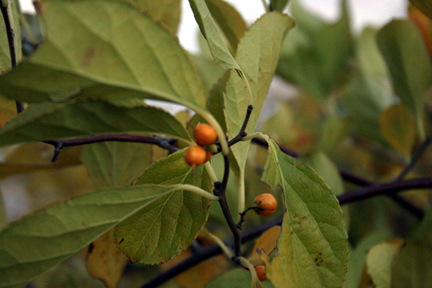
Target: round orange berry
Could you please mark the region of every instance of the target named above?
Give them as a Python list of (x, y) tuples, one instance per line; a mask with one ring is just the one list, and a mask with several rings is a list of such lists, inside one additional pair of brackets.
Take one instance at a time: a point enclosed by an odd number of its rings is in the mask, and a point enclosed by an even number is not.
[(264, 281), (268, 279), (267, 278), (265, 270), (265, 266), (261, 265), (257, 265), (255, 268), (255, 270), (257, 274), (260, 281)]
[(205, 149), (198, 145), (197, 146), (193, 146), (188, 149), (185, 154), (184, 158), (187, 164), (194, 167), (197, 166), (201, 165), (206, 162), (207, 157), (207, 153)]
[(254, 203), (256, 204), (259, 209), (255, 209), (255, 212), (261, 216), (271, 216), (275, 211), (277, 207), (277, 202), (275, 198), (272, 194), (266, 193), (262, 193), (264, 194), (261, 194), (255, 198)]
[(204, 146), (213, 144), (217, 139), (217, 134), (213, 127), (207, 124), (198, 124), (195, 129), (194, 132), (194, 137), (196, 142), (200, 145)]

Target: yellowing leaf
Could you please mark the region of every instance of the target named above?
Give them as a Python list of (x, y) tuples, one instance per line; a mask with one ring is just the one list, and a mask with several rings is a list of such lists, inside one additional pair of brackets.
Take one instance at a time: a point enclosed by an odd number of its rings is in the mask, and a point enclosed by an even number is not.
[(407, 20), (393, 20), (382, 28), (377, 36), (378, 45), (385, 60), (391, 76), (395, 93), (401, 100), (403, 104), (411, 110), (415, 117), (419, 135), (423, 135), (423, 121), (422, 117), (424, 113), (424, 102), (427, 90), (432, 83), (432, 67), (427, 49), (420, 33), (413, 23)]
[(262, 263), (259, 263), (262, 256), (260, 255), (263, 254), (270, 255), (274, 250), (276, 247), (276, 243), (278, 239), (281, 232), (281, 227), (279, 226), (274, 226), (266, 231), (259, 237), (254, 246), (252, 250), (251, 256), (249, 257), (249, 261), (255, 266)]
[(397, 238), (380, 244), (373, 247), (369, 252), (366, 259), (367, 272), (370, 276), (375, 288), (391, 288), (391, 270), (393, 266), (394, 259), (396, 258), (405, 242), (402, 238)]
[(388, 108), (381, 114), (380, 121), (380, 125), (382, 133), (388, 142), (404, 154), (408, 156), (410, 155), (414, 144), (416, 139), (416, 131), (415, 120), (414, 116), (410, 110), (405, 106), (401, 104), (396, 104)]
[(94, 278), (99, 279), (104, 282), (105, 286), (109, 288), (116, 288), (124, 269), (128, 262), (127, 257), (118, 250), (115, 245), (113, 236), (114, 230), (111, 230), (90, 244), (86, 262), (87, 269), (91, 277)]
[(181, 0), (133, 0), (136, 5), (153, 19), (164, 27), (171, 33), (175, 35), (178, 29), (179, 24), (180, 20), (181, 8)]
[(347, 233), (342, 218), (342, 210), (335, 196), (329, 187), (315, 171), (304, 164), (296, 165), (293, 158), (281, 152), (275, 142), (262, 135), (269, 144), (267, 161), (263, 175), (262, 180), (269, 184), (274, 190), (281, 188), (285, 197), (285, 213), (282, 226), (282, 231), (277, 244), (277, 252), (271, 263), (267, 265), (267, 274), (271, 282), (277, 287), (342, 287), (347, 269), (348, 253)]

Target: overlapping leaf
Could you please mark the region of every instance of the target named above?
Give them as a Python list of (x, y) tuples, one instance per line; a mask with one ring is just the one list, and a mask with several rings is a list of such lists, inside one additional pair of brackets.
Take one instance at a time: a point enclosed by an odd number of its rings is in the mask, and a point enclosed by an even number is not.
[[(21, 61), (22, 56), (21, 47), (21, 37), (19, 18), (19, 12), (17, 7), (18, 1), (5, 1), (1, 3), (7, 3), (7, 10), (10, 24), (13, 31), (14, 37), (14, 50), (16, 57), (17, 62)], [(0, 75), (11, 69), (11, 59), (10, 48), (8, 39), (6, 31), (5, 23), (2, 13), (0, 16), (0, 71)]]
[(347, 269), (348, 253), (347, 233), (342, 218), (342, 210), (336, 198), (328, 186), (316, 172), (304, 164), (296, 165), (294, 159), (280, 151), (277, 145), (271, 140), (267, 139), (269, 146), (269, 153), (262, 180), (269, 184), (274, 190), (281, 188), (284, 193), (286, 211), (284, 217), (281, 234), (277, 246), (278, 253), (267, 267), (267, 274), (272, 283), (277, 287), (342, 287)]
[(376, 42), (377, 30), (372, 28), (366, 28), (362, 33), (356, 45), (356, 57), (359, 63), (359, 68), (360, 72), (358, 76), (354, 77), (344, 93), (345, 95), (344, 101), (348, 109), (349, 114), (349, 118), (353, 127), (357, 133), (366, 138), (386, 144), (386, 141), (381, 132), (379, 121), (382, 112), (394, 102), (393, 93), (389, 83), (387, 69), (383, 58)]
[[(207, 220), (209, 200), (203, 197), (188, 191), (177, 191), (165, 195), (117, 226), (115, 232), (115, 240), (119, 249), (129, 257), (131, 261), (149, 264), (157, 264), (170, 259), (186, 249), (197, 236)], [(142, 184), (151, 183), (167, 185), (174, 184), (191, 184), (209, 191), (211, 184), (210, 180), (203, 166), (193, 168), (187, 165), (184, 160), (185, 150), (174, 153), (168, 157), (156, 162), (145, 171), (136, 184)]]
[(323, 99), (327, 98), (332, 90), (344, 74), (344, 65), (348, 58), (351, 46), (350, 26), (346, 1), (342, 1), (342, 11), (341, 18), (335, 23), (329, 24), (323, 20), (316, 18), (312, 14), (302, 7), (299, 0), (291, 1), (291, 8), (293, 16), (296, 22), (296, 27), (285, 40), (282, 49), (280, 62), (278, 66), (277, 72), (281, 77), (305, 90), (310, 94), (318, 98)]
[(270, 2), (271, 6), (274, 11), (283, 11), (288, 4), (289, 2), (289, 0), (270, 0)]
[[(226, 92), (224, 102), (227, 131), (229, 138), (236, 136), (242, 126), (248, 105), (252, 104), (254, 108), (247, 127), (246, 132), (250, 133), (254, 131), (277, 65), (280, 49), (282, 42), (289, 30), (293, 27), (294, 23), (292, 19), (286, 15), (276, 12), (266, 14), (259, 19), (252, 25), (239, 44), (236, 59), (240, 65), (251, 88), (252, 95), (249, 95), (242, 79), (237, 73), (230, 73), (226, 88)], [(244, 170), (245, 161), (250, 142), (245, 141), (230, 147), (238, 166), (237, 174)]]
[(87, 145), (83, 147), (82, 161), (87, 167), (89, 171), (89, 175), (94, 184), (98, 188), (132, 184), (142, 173), (152, 160), (152, 146), (137, 143), (109, 142), (97, 143), (91, 145)]
[(130, 108), (118, 106), (103, 102), (76, 102), (78, 103), (66, 104), (40, 103), (31, 106), (24, 112), (17, 117), (11, 120), (0, 132), (0, 145), (3, 146), (23, 142), (49, 140), (106, 133), (119, 133), (132, 131), (164, 134), (188, 141), (190, 141), (190, 137), (185, 129), (173, 116), (161, 109), (148, 106), (138, 106)]
[(208, 44), (211, 53), (214, 59), (218, 64), (227, 69), (234, 69), (240, 72), (241, 68), (240, 67), (228, 49), (222, 36), (219, 32), (218, 28), (215, 21), (212, 16), (208, 8), (205, 0), (189, 0), (189, 2), (193, 11), (196, 21), (198, 24), (202, 34), (206, 40)]
[(222, 0), (205, 0), (209, 10), (214, 19), (219, 26), (226, 37), (230, 45), (231, 49), (234, 53), (237, 49), (237, 46), (240, 40), (243, 36), (246, 31), (247, 27), (245, 22), (242, 17), (235, 8), (226, 2)]
[(413, 23), (407, 20), (393, 20), (381, 29), (377, 37), (378, 45), (387, 64), (392, 80), (395, 93), (401, 99), (402, 103), (410, 109), (416, 117), (419, 133), (423, 133), (423, 108), (426, 92), (432, 83), (432, 67), (427, 49), (420, 33)]
[(73, 96), (81, 98), (106, 99), (121, 101), (130, 98), (150, 98), (176, 102), (194, 109), (205, 109), (205, 99), (199, 79), (186, 53), (180, 46), (176, 38), (148, 17), (129, 5), (118, 1), (99, 0), (93, 1), (71, 1), (67, 0), (55, 1), (48, 0), (38, 4), (47, 27), (48, 38), (31, 59), (0, 79), (0, 88), (10, 98), (31, 102), (46, 101), (53, 98), (62, 99)]
[(139, 0), (137, 1), (131, 0), (143, 11), (147, 14), (158, 23), (160, 23), (171, 33), (175, 35), (177, 31), (180, 22), (181, 6), (181, 0)]
[(416, 131), (414, 115), (412, 113), (407, 107), (401, 104), (397, 104), (391, 106), (383, 112), (380, 118), (380, 126), (383, 134), (387, 141), (404, 154), (404, 155), (409, 156), (415, 143), (416, 137)]
[(183, 189), (177, 185), (172, 186), (150, 185), (139, 185), (110, 189), (82, 195), (65, 202), (58, 203), (36, 212), (4, 228), (0, 233), (0, 287), (21, 287), (38, 275), (55, 266), (75, 253), (128, 217), (174, 190)]
[(428, 287), (432, 285), (431, 261), (432, 257), (432, 233), (430, 228), (432, 223), (432, 215), (431, 211), (428, 211), (418, 228), (416, 230), (412, 238), (408, 239), (406, 244), (403, 248), (393, 264), (391, 279), (391, 287), (401, 288), (404, 287)]

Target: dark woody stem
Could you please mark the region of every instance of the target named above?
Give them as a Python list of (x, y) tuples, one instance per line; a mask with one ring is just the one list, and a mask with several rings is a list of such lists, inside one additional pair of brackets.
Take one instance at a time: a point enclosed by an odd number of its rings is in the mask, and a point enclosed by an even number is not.
[[(241, 255), (241, 230), (235, 223), (231, 215), (226, 198), (226, 189), (229, 177), (230, 168), (229, 163), (229, 155), (223, 155), (224, 163), (224, 173), (222, 182), (215, 182), (214, 195), (219, 196), (219, 203), (225, 218), (231, 231), (233, 235), (234, 241), (234, 256), (232, 260), (237, 264), (239, 263), (238, 259)], [(229, 146), (233, 145), (238, 142), (247, 135), (245, 131), (247, 127), (253, 107), (252, 105), (249, 105), (247, 109), (246, 115), (244, 121), (240, 130), (238, 134), (232, 140), (228, 142)]]
[(68, 147), (77, 146), (95, 143), (106, 142), (110, 141), (121, 142), (125, 142), (144, 143), (156, 145), (173, 153), (181, 149), (173, 146), (177, 141), (177, 139), (154, 136), (146, 136), (123, 134), (107, 134), (105, 135), (99, 135), (81, 138), (65, 140), (57, 140), (45, 141), (43, 142), (54, 146), (55, 150), (54, 155), (51, 161), (54, 162), (56, 161), (60, 152), (64, 147)]
[[(16, 67), (17, 66), (17, 62), (15, 48), (14, 37), (14, 33), (11, 24), (8, 12), (8, 8), (7, 6), (5, 7), (1, 4), (0, 3), (2, 15), (4, 20), (7, 37), (9, 46), (9, 49), (11, 61), (11, 65), (12, 69)], [(15, 100), (16, 104), (17, 113), (21, 113), (24, 109), (23, 105), (20, 101), (16, 101)]]

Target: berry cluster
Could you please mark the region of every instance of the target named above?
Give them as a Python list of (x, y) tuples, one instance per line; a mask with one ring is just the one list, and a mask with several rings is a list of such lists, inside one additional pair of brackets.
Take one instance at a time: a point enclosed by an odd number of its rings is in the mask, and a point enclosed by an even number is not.
[(215, 130), (210, 125), (206, 124), (198, 124), (194, 131), (194, 138), (198, 145), (190, 147), (186, 152), (185, 156), (185, 160), (187, 164), (193, 167), (201, 165), (210, 160), (212, 156), (212, 152), (207, 150), (203, 147), (213, 144), (218, 139), (217, 134)]

